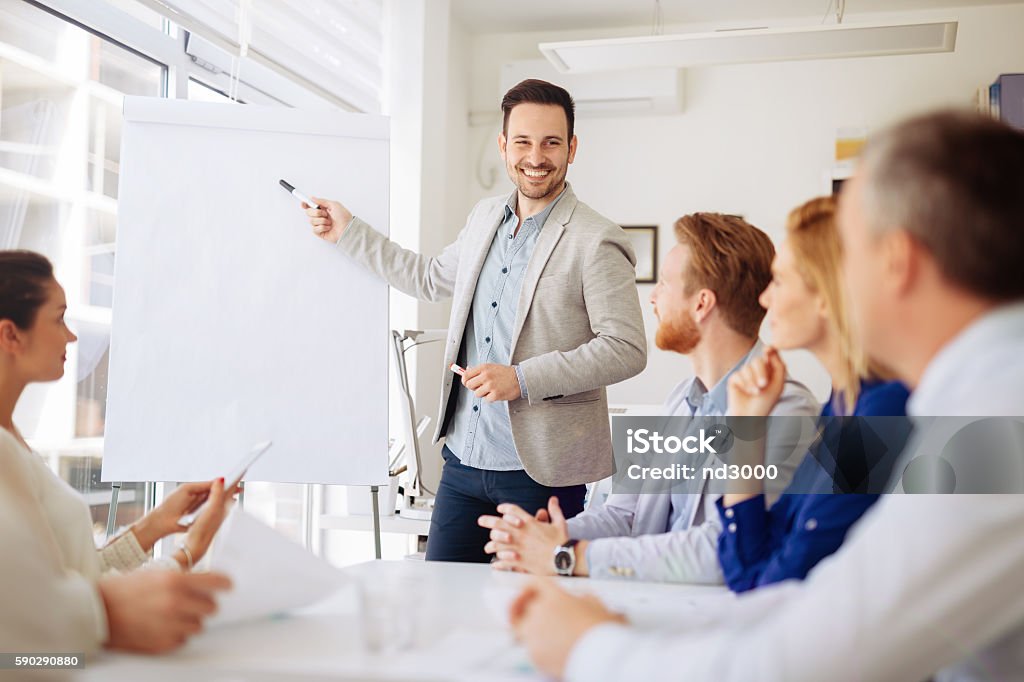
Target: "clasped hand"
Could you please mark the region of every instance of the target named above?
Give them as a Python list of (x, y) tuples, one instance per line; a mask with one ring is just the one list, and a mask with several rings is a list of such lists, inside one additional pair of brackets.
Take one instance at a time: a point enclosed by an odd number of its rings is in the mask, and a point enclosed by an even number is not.
[(498, 505), (497, 510), (502, 516), (483, 515), (478, 520), (478, 525), (490, 529), (489, 539), (484, 551), (497, 557), (491, 565), (496, 569), (530, 573), (540, 575), (554, 575), (554, 551), (569, 539), (567, 522), (560, 508), (557, 497), (550, 497), (547, 510), (540, 509), (535, 517), (516, 505), (508, 503)]

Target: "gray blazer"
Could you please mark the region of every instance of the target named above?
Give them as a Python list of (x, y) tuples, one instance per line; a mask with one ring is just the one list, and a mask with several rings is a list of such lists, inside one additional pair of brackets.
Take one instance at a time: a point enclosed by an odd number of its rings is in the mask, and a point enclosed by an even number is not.
[[(635, 256), (623, 229), (577, 199), (570, 185), (545, 222), (525, 274), (513, 329), (511, 361), (523, 371), (529, 398), (509, 402), (512, 438), (527, 474), (548, 487), (588, 483), (608, 476), (614, 471), (605, 387), (639, 374), (646, 366), (646, 340), (635, 280)], [(338, 248), (403, 292), (429, 302), (453, 298), (444, 358), (446, 368), (458, 357), (480, 272), (509, 196), (481, 200), (473, 209), (455, 241), (433, 258), (402, 248), (356, 217), (340, 236)], [(445, 371), (434, 442), (445, 434), (454, 374)]]

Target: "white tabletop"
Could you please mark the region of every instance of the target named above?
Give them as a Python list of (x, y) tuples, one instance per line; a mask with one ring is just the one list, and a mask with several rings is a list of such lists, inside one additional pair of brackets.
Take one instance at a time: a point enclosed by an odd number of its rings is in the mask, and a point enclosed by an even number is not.
[[(352, 584), (321, 604), (291, 615), (212, 628), (192, 639), (184, 648), (166, 656), (150, 657), (104, 652), (74, 679), (110, 682), (117, 680), (278, 680), (282, 679), (401, 680), (537, 680), (521, 647), (515, 645), (505, 619), (508, 604), (531, 577), (495, 571), (486, 565), (413, 561), (375, 561), (351, 567), (343, 571), (353, 579)], [(691, 614), (716, 608), (716, 604), (733, 598), (724, 588), (561, 578), (568, 590), (592, 592), (639, 624), (682, 622)], [(389, 588), (392, 597), (384, 597), (383, 610), (401, 611), (413, 623), (415, 643), (404, 651), (369, 654), (361, 637), (360, 584)]]

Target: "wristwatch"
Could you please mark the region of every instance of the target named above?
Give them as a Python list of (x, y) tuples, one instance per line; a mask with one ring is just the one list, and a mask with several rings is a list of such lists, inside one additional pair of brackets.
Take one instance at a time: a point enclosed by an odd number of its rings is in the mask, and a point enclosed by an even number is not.
[(579, 540), (571, 539), (555, 549), (553, 557), (554, 569), (557, 574), (563, 576), (572, 576), (576, 562), (574, 547)]

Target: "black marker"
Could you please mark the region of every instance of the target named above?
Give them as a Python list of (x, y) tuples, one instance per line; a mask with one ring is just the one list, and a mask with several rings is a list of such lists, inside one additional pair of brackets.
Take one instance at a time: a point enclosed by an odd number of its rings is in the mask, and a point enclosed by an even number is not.
[(319, 205), (311, 199), (300, 192), (292, 185), (285, 180), (281, 179), (279, 182), (281, 186), (293, 196), (309, 205), (311, 208), (320, 209)]

